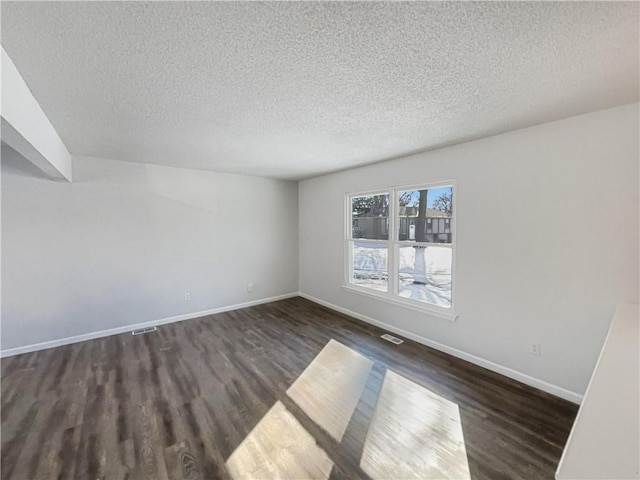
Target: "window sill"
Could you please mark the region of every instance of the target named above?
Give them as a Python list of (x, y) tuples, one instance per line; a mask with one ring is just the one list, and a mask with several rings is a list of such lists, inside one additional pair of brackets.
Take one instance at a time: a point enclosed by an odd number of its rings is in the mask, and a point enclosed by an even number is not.
[(352, 285), (343, 285), (342, 288), (349, 292), (380, 300), (394, 305), (399, 306), (425, 314), (451, 321), (457, 321), (458, 317), (453, 310), (447, 311), (438, 307), (431, 306), (407, 299), (392, 296), (388, 293), (363, 288)]

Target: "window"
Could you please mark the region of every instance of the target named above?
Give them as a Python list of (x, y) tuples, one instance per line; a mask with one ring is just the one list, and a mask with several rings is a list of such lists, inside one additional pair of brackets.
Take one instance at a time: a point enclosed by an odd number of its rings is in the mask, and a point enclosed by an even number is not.
[(392, 188), (385, 191), (347, 195), (348, 223), (346, 246), (347, 255), (346, 286), (359, 292), (374, 295), (384, 299), (447, 316), (452, 316), (452, 305), (454, 253), (454, 188), (453, 181), (407, 188)]
[(351, 234), (350, 238), (351, 264), (351, 275), (350, 280), (351, 284), (384, 292), (388, 291), (388, 269), (389, 193), (353, 196), (350, 203), (351, 213)]

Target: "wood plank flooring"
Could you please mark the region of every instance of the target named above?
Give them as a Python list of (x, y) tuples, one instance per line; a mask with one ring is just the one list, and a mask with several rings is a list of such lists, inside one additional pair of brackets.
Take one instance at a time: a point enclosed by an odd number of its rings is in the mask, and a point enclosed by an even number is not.
[[(552, 479), (578, 407), (474, 365), (410, 341), (397, 346), (379, 339), (383, 331), (300, 298), (291, 299), (159, 327), (157, 332), (139, 336), (124, 334), (2, 359), (1, 438), (1, 479), (200, 479), (229, 478), (238, 468), (237, 458), (244, 458), (252, 431), (269, 432), (263, 418), (296, 423), (295, 431), (312, 435), (322, 461), (322, 468), (332, 464), (329, 478), (371, 478), (359, 465), (386, 371), (392, 371), (458, 406), (470, 476), (475, 479)], [(374, 361), (357, 405), (339, 441), (314, 422), (286, 392), (320, 352), (332, 339)], [(241, 444), (230, 472), (228, 461)], [(401, 442), (391, 434), (390, 442)]]

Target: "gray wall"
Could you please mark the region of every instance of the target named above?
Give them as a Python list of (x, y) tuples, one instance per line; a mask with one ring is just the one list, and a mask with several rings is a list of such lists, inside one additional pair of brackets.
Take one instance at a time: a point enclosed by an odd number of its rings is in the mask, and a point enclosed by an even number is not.
[[(576, 397), (584, 392), (618, 300), (638, 302), (639, 133), (638, 104), (632, 104), (361, 168), (299, 182), (300, 261), (299, 271), (300, 291), (312, 297), (483, 360), (494, 362), (491, 366), (537, 386), (561, 394), (557, 386)], [(457, 180), (457, 245), (454, 287), (456, 323), (343, 290), (345, 194), (443, 179)], [(533, 356), (529, 352), (532, 344), (541, 344), (542, 356)]]
[[(38, 170), (3, 147), (2, 182), (2, 344), (3, 350), (248, 302), (297, 291), (297, 183), (285, 181), (89, 158), (74, 158), (74, 183), (58, 182), (43, 177)], [(247, 293), (247, 283), (255, 284), (254, 293)], [(184, 301), (185, 292), (191, 292), (191, 302)]]

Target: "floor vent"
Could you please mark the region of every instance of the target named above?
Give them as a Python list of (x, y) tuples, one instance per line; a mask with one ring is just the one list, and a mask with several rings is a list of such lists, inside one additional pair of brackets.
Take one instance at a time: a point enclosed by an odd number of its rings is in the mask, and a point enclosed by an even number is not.
[(389, 334), (385, 334), (380, 337), (388, 341), (397, 345), (403, 343), (404, 340), (401, 339), (396, 337)]
[(144, 328), (132, 331), (132, 335), (139, 335), (148, 333), (156, 331), (158, 329), (155, 327), (147, 327), (149, 328)]

